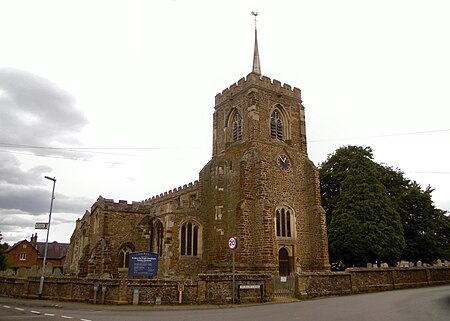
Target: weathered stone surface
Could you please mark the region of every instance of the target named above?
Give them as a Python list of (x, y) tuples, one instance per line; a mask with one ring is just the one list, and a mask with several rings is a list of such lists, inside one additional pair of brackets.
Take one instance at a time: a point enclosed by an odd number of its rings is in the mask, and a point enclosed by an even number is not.
[[(122, 200), (118, 202), (100, 197), (76, 224), (64, 267), (66, 272), (77, 276), (94, 278), (101, 277), (123, 278), (124, 252), (147, 251), (159, 253), (158, 279), (197, 278), (199, 273), (230, 272), (231, 253), (227, 246), (228, 238), (233, 235), (239, 240), (236, 252), (236, 271), (243, 273), (251, 272), (276, 274), (291, 274), (306, 271), (329, 271), (327, 231), (325, 213), (321, 206), (318, 170), (308, 158), (306, 140), (305, 110), (302, 104), (300, 89), (254, 74), (250, 74), (217, 96), (213, 120), (213, 147), (212, 158), (199, 173), (199, 180), (148, 199), (130, 204)], [(196, 227), (190, 240), (186, 231), (189, 223), (189, 229)]]

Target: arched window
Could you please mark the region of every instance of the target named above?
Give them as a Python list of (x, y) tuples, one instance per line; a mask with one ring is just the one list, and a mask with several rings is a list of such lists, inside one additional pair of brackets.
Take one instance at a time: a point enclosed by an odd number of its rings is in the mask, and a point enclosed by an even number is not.
[(234, 141), (241, 140), (242, 136), (242, 118), (240, 114), (236, 111), (232, 119), (232, 141)]
[(279, 237), (292, 237), (292, 225), (291, 227), (292, 220), (291, 213), (290, 209), (283, 207), (276, 209), (276, 236)]
[(271, 137), (277, 139), (282, 140), (283, 138), (283, 125), (282, 116), (279, 110), (275, 110), (272, 112), (270, 125), (271, 127)]
[(158, 220), (156, 223), (155, 227), (156, 233), (156, 239), (157, 249), (158, 256), (162, 256), (163, 252), (163, 226), (161, 222), (161, 221)]
[(180, 254), (183, 256), (199, 256), (199, 235), (200, 227), (195, 223), (190, 221), (183, 224), (181, 228), (180, 235)]
[(118, 264), (119, 268), (128, 268), (129, 257), (129, 253), (133, 252), (132, 251), (130, 247), (126, 246), (119, 251), (119, 255)]
[(150, 249), (151, 252), (156, 253), (159, 255), (157, 256), (162, 256), (163, 252), (163, 238), (164, 240), (163, 226), (162, 222), (160, 220), (156, 220), (151, 228)]

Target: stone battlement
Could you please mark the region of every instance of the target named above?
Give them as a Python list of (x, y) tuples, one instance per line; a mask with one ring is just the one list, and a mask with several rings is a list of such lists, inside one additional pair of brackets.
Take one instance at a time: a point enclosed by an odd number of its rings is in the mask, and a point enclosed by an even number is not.
[(181, 186), (152, 197), (148, 199), (143, 200), (142, 203), (148, 205), (153, 203), (156, 202), (164, 201), (165, 199), (172, 198), (175, 196), (178, 196), (194, 190), (197, 189), (198, 185), (198, 180), (197, 180), (192, 183), (186, 184), (184, 184), (181, 188)]
[(91, 212), (93, 212), (95, 207), (99, 206), (105, 210), (123, 211), (130, 212), (134, 211), (135, 212), (145, 212), (148, 210), (143, 202), (140, 202), (134, 201), (130, 203), (129, 204), (127, 200), (120, 200), (116, 202), (112, 199), (107, 199), (101, 196), (99, 196), (99, 197), (92, 207)]
[(135, 211), (140, 212), (147, 211), (149, 205), (171, 198), (196, 190), (198, 187), (198, 180), (178, 187), (147, 199), (140, 201), (133, 201), (129, 204), (127, 200), (120, 200), (116, 203), (113, 199), (109, 199), (99, 196), (97, 200), (93, 205), (90, 212), (93, 212), (95, 207), (99, 206), (105, 210)]
[(228, 99), (233, 98), (236, 94), (252, 85), (262, 87), (269, 90), (274, 91), (281, 95), (288, 95), (301, 100), (301, 90), (296, 87), (292, 88), (289, 84), (283, 84), (279, 81), (275, 79), (272, 79), (266, 76), (260, 76), (254, 73), (250, 73), (245, 77), (241, 78), (238, 82), (233, 84), (229, 87), (225, 89), (220, 93), (215, 96), (215, 103), (216, 105), (220, 104)]

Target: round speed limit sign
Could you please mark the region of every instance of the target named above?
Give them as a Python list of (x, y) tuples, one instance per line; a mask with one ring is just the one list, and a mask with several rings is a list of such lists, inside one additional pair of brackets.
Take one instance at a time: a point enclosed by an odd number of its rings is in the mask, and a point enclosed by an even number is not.
[(228, 245), (229, 249), (234, 250), (236, 249), (237, 245), (237, 241), (236, 237), (232, 236), (230, 237), (229, 237), (228, 241)]

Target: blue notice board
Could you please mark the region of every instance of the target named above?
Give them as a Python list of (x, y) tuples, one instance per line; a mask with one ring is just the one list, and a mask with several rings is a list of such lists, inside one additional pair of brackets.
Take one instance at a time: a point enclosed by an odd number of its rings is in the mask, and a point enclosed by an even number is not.
[(128, 276), (156, 276), (158, 269), (158, 254), (144, 251), (139, 252), (133, 252), (129, 254), (129, 259)]

